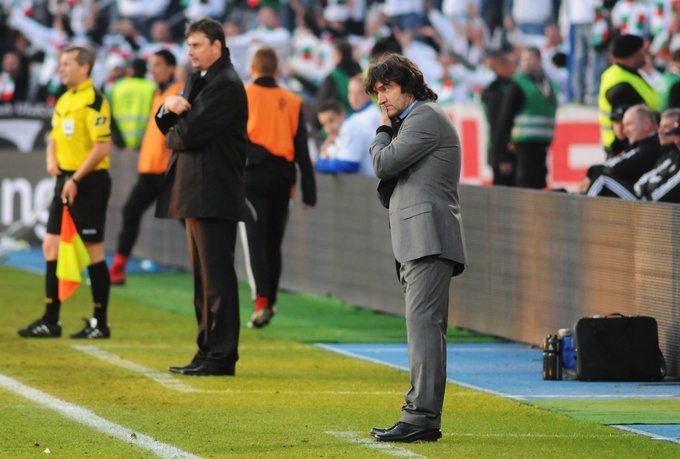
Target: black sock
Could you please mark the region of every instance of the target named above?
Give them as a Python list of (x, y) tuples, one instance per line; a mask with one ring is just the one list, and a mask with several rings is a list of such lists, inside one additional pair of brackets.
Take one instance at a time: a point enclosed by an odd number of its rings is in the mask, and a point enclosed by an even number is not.
[(110, 278), (108, 268), (105, 260), (88, 266), (88, 270), (91, 283), (92, 297), (94, 304), (94, 316), (97, 320), (99, 325), (103, 327), (107, 326), (107, 312), (110, 288)]
[(58, 290), (58, 281), (56, 273), (57, 265), (57, 260), (52, 261), (46, 261), (45, 286), (45, 313), (43, 317), (44, 321), (54, 324), (58, 323), (61, 303), (59, 299)]

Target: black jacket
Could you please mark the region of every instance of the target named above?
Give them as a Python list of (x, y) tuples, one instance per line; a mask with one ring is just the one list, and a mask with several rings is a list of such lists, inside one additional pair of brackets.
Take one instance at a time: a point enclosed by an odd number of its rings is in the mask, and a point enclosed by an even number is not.
[(481, 98), (485, 114), (489, 128), (489, 134), (487, 162), (490, 166), (495, 167), (502, 162), (507, 161), (511, 158), (512, 154), (507, 148), (507, 141), (504, 148), (500, 145), (496, 145), (497, 150), (492, 147), (491, 133), (497, 132), (500, 127), (498, 122), (503, 108), (503, 103), (505, 95), (512, 82), (512, 78), (505, 78), (497, 77), (482, 93)]
[(156, 122), (159, 128), (166, 136), (166, 144), (173, 151), (157, 202), (156, 217), (169, 218), (218, 218), (236, 221), (244, 219), (245, 203), (245, 158), (248, 141), (247, 132), (248, 106), (244, 86), (234, 69), (227, 54), (223, 51), (223, 56), (210, 67), (202, 81), (199, 72), (192, 74), (183, 92), (193, 107), (179, 116), (170, 112), (164, 112), (162, 106), (156, 116)]
[(658, 136), (655, 132), (654, 134), (630, 146), (628, 150), (616, 157), (607, 160), (604, 164), (603, 173), (613, 177), (632, 186), (644, 173), (652, 169), (655, 165), (661, 154), (661, 150)]

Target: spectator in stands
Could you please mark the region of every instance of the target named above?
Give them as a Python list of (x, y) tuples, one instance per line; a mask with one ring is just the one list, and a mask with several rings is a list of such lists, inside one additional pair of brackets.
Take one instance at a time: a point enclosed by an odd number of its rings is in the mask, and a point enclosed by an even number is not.
[(652, 13), (650, 9), (651, 5), (648, 0), (617, 0), (613, 6), (611, 14), (613, 26), (618, 30), (621, 35), (631, 34), (640, 37), (647, 37), (651, 35), (651, 24), (650, 24)]
[(129, 19), (135, 22), (136, 26), (144, 35), (148, 36), (149, 30), (153, 21), (157, 18), (162, 17), (171, 6), (172, 0), (156, 0), (152, 1), (142, 0), (117, 0), (118, 8), (118, 12), (120, 17)]
[(347, 114), (354, 113), (347, 96), (348, 87), (350, 78), (363, 70), (353, 56), (353, 49), (351, 44), (345, 39), (338, 39), (333, 42), (335, 68), (324, 79), (318, 89), (316, 97), (318, 101), (322, 102), (328, 100), (338, 100)]
[(501, 112), (497, 121), (497, 130), (492, 133), (492, 149), (497, 152), (512, 150), (515, 156), (515, 186), (539, 189), (545, 188), (547, 172), (546, 160), (548, 148), (553, 141), (558, 91), (557, 86), (546, 76), (542, 66), (540, 49), (533, 47), (521, 50), (520, 58), (521, 72), (515, 76), (504, 97)]
[(592, 41), (592, 29), (596, 16), (595, 0), (565, 0), (561, 3), (564, 10), (564, 22), (569, 34), (569, 83), (570, 95), (569, 99), (577, 103), (592, 103), (595, 99), (597, 81), (594, 73), (595, 59), (595, 48)]
[(130, 67), (130, 73), (125, 77), (117, 81), (113, 87), (111, 95), (111, 107), (113, 120), (122, 138), (124, 147), (130, 149), (137, 149), (141, 144), (150, 114), (156, 84), (146, 78), (147, 62), (141, 59), (134, 59)]
[[(246, 73), (250, 71), (250, 60), (256, 51), (263, 46), (273, 47), (279, 56), (288, 56), (291, 45), (291, 35), (289, 31), (280, 25), (276, 11), (272, 8), (264, 6), (259, 9), (257, 17), (257, 27), (251, 29), (247, 29), (242, 35), (229, 37), (229, 47), (234, 50), (234, 55), (248, 55), (247, 62), (234, 62), (238, 70), (242, 77), (246, 77)], [(280, 70), (285, 77), (285, 68)]]
[(246, 87), (248, 103), (248, 134), (251, 144), (248, 149), (246, 168), (246, 196), (248, 212), (245, 219), (246, 236), (244, 244), (248, 251), (249, 266), (254, 278), (253, 290), (254, 310), (248, 323), (249, 327), (260, 328), (269, 324), (274, 314), (282, 266), (281, 248), (290, 206), (291, 194), (296, 182), (296, 168), (300, 169), (303, 208), (308, 209), (316, 205), (316, 186), (308, 149), (306, 125), (300, 98), (289, 91), (278, 86), (275, 79), (278, 74), (278, 58), (274, 48), (264, 47), (256, 52), (252, 60), (251, 71), (254, 81)]
[(388, 16), (391, 23), (397, 27), (402, 31), (413, 30), (423, 25), (424, 19), (424, 2), (420, 0), (385, 0), (383, 13)]
[[(365, 91), (364, 77), (360, 74), (353, 77), (349, 83), (348, 96), (355, 113), (343, 119), (338, 133), (332, 137), (332, 145), (327, 145), (322, 152), (315, 165), (317, 171), (323, 173), (354, 173), (375, 176), (368, 149), (375, 135), (375, 128), (379, 125), (380, 111), (371, 98)], [(319, 118), (326, 121), (329, 116), (341, 116), (337, 112), (319, 111)], [(327, 109), (327, 104), (322, 110)]]
[(162, 49), (168, 50), (172, 52), (178, 62), (184, 62), (186, 55), (182, 49), (173, 39), (170, 24), (165, 19), (158, 19), (151, 24), (150, 35), (150, 40), (141, 47), (138, 53), (138, 57), (148, 61), (154, 53)]
[(186, 0), (182, 3), (185, 5), (184, 14), (189, 21), (194, 21), (201, 18), (208, 17), (215, 19), (221, 22), (224, 20), (226, 11), (226, 4), (232, 2), (227, 2), (223, 0)]
[(623, 119), (623, 130), (630, 144), (629, 149), (619, 156), (606, 160), (602, 172), (591, 184), (587, 192), (587, 196), (603, 196), (618, 197), (624, 199), (637, 199), (632, 190), (634, 184), (644, 173), (652, 169), (661, 153), (657, 128), (656, 113), (644, 104), (637, 104), (626, 110)]
[(663, 202), (680, 202), (680, 109), (675, 107), (663, 112), (659, 125), (658, 134), (661, 147), (661, 155), (653, 169), (640, 177), (633, 187), (635, 194), (639, 199)]
[(319, 156), (316, 160), (325, 159), (329, 160), (337, 156), (335, 142), (339, 134), (342, 124), (346, 118), (346, 113), (341, 104), (335, 100), (328, 100), (320, 104), (317, 114), (317, 118), (325, 137), (319, 149)]
[(649, 52), (646, 52), (644, 57), (645, 59), (645, 63), (639, 71), (640, 74), (658, 94), (661, 91), (664, 83), (663, 80), (663, 74), (658, 70), (656, 68), (654, 64), (653, 57)]
[(521, 0), (512, 0), (511, 15), (505, 19), (505, 26), (508, 31), (508, 39), (515, 47), (525, 48), (531, 46), (540, 47), (544, 40), (544, 29), (546, 24), (552, 22), (553, 16), (553, 5), (551, 1)]
[(0, 73), (0, 103), (4, 103), (22, 101), (26, 100), (27, 94), (27, 76), (22, 73), (20, 56), (15, 51), (10, 51), (5, 53), (2, 59), (2, 63)]
[(497, 78), (482, 91), (481, 100), (488, 126), (487, 160), (493, 171), (493, 185), (513, 186), (515, 182), (514, 177), (515, 154), (507, 148), (507, 143), (502, 150), (493, 150), (491, 140), (491, 133), (496, 132), (499, 128), (498, 124), (499, 116), (502, 110), (504, 97), (512, 83), (512, 78), (515, 74), (517, 67), (517, 58), (512, 49), (505, 49), (501, 50), (488, 50), (487, 55), (491, 61), (491, 67)]
[(602, 141), (605, 148), (609, 147), (614, 140), (614, 134), (611, 128), (611, 122), (610, 118), (612, 107), (629, 105), (630, 106), (643, 103), (655, 111), (661, 103), (658, 94), (638, 72), (645, 64), (645, 48), (643, 39), (635, 35), (622, 35), (613, 40), (611, 52), (613, 64), (605, 70), (601, 77), (599, 97), (599, 117)]
[(668, 108), (680, 108), (680, 48), (672, 54), (671, 63), (670, 61), (663, 75), (663, 82), (660, 89), (659, 94), (661, 100), (659, 109), (664, 110)]
[(138, 167), (138, 178), (123, 207), (122, 227), (118, 237), (118, 241), (112, 265), (109, 271), (112, 285), (123, 285), (127, 279), (125, 271), (128, 259), (136, 242), (142, 217), (145, 211), (156, 201), (171, 152), (165, 145), (165, 137), (158, 128), (153, 118), (164, 102), (170, 95), (177, 95), (184, 86), (183, 81), (175, 81), (176, 61), (174, 54), (167, 50), (159, 50), (151, 56), (149, 64), (150, 73), (157, 86), (155, 90), (139, 154)]

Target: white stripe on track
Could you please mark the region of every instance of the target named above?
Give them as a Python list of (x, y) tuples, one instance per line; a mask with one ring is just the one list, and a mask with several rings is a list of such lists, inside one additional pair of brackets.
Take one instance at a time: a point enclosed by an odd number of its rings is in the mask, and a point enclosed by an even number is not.
[[(407, 372), (409, 372), (409, 368), (405, 366), (394, 364), (378, 359), (366, 356), (342, 349), (335, 348), (331, 345), (327, 345), (320, 343), (314, 344), (314, 346), (328, 351), (365, 361), (393, 368)], [(451, 378), (447, 378), (447, 382), (463, 387), (477, 391), (484, 392), (489, 394), (521, 401), (526, 398), (522, 396), (516, 396), (489, 389), (455, 380)]]
[(146, 450), (162, 458), (200, 458), (195, 455), (168, 444), (160, 442), (147, 435), (139, 433), (101, 417), (89, 410), (62, 400), (26, 385), (10, 377), (0, 374), (0, 387), (55, 411), (67, 418), (130, 444)]
[(366, 438), (366, 434), (359, 434), (355, 432), (325, 431), (326, 434), (357, 444), (365, 446), (371, 449), (378, 450), (385, 454), (397, 457), (420, 458), (426, 458), (423, 456), (407, 449), (394, 446), (393, 444), (381, 442), (377, 442), (369, 438)]
[(610, 427), (640, 435), (647, 437), (653, 440), (658, 440), (665, 441), (673, 443), (680, 444), (680, 438), (668, 437), (648, 432), (628, 426), (624, 425), (610, 425)]

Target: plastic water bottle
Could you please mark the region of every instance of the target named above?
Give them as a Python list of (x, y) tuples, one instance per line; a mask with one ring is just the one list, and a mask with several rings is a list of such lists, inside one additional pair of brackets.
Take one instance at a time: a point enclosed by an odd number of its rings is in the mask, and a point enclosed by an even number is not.
[(573, 342), (573, 338), (571, 329), (566, 328), (558, 330), (558, 335), (562, 341), (562, 363), (564, 368), (571, 370), (576, 370), (576, 365), (575, 350)]
[(140, 267), (143, 271), (152, 273), (157, 271), (157, 266), (154, 260), (149, 259), (145, 259), (140, 261)]
[(561, 344), (558, 336), (551, 334), (544, 339), (543, 346), (543, 380), (560, 380), (562, 377), (562, 367), (560, 355), (561, 353)]

